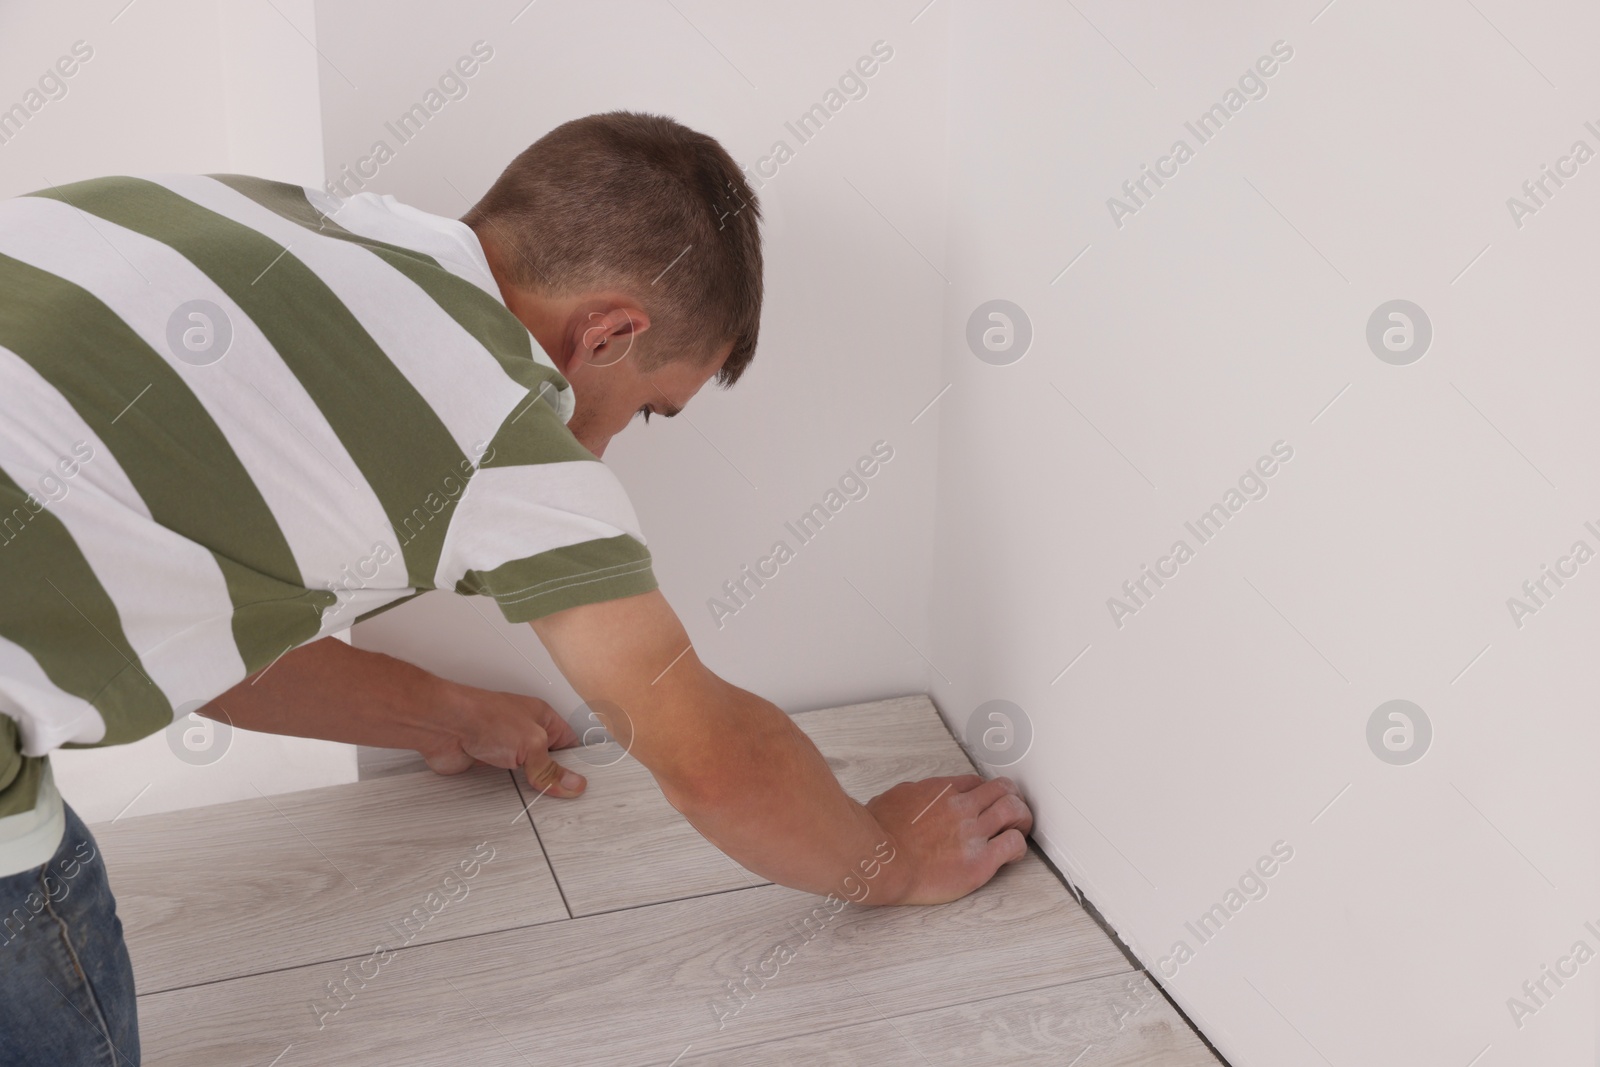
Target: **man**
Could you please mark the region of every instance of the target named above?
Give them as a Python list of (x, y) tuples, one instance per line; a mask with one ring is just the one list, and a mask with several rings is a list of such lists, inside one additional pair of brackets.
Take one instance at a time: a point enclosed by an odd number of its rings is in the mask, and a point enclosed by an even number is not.
[(825, 894), (871, 865), (871, 904), (932, 904), (964, 896), (1023, 853), (1032, 818), (1010, 780), (966, 776), (902, 783), (862, 806), (845, 795), (815, 747), (781, 710), (709, 672), (658, 589), (633, 509), (600, 456), (636, 414), (674, 416), (712, 377), (731, 387), (754, 356), (763, 287), (758, 204), (737, 166), (714, 140), (662, 117), (618, 112), (565, 123), (520, 154), (462, 221), (436, 217), (369, 193), (346, 196), (233, 175), (98, 179), (0, 202), (0, 765), (1, 1064), (138, 1061), (132, 976), (105, 874), (89, 831), (56, 793), (46, 756), (53, 747), (125, 743), (167, 726), (184, 707), (251, 729), (419, 751), (441, 773), (485, 763), (523, 771), (534, 789), (576, 797), (585, 783), (548, 755), (578, 739), (545, 701), (459, 685), (325, 636), (433, 587), (494, 598), (508, 621), (530, 623), (569, 682), (700, 832), (743, 866), (783, 885)]

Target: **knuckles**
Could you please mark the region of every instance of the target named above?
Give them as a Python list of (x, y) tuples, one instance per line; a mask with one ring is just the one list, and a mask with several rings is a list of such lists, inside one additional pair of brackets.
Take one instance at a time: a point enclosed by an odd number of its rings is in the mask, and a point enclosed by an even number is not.
[(1005, 812), (1013, 818), (1021, 819), (1032, 815), (1025, 802), (1017, 794), (1007, 794), (1001, 801), (1005, 806)]

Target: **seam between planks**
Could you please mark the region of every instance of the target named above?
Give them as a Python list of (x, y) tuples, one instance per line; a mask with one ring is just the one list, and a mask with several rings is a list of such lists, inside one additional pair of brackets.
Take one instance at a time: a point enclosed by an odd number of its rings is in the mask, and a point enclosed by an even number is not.
[[(368, 959), (373, 954), (369, 951), (350, 955), (342, 955), (316, 960), (303, 961), (257, 971), (139, 992), (136, 997), (141, 1000), (146, 998), (287, 972), (328, 965), (334, 963)], [(461, 934), (405, 946), (392, 950), (397, 955), (469, 939), (560, 924), (571, 920), (558, 917), (538, 922), (522, 923), (506, 927)]]
[(576, 917), (566, 895), (554, 863), (545, 848), (531, 813), (531, 808), (538, 798), (530, 802), (525, 801), (521, 783), (517, 781), (515, 770), (509, 770), (508, 775), (520, 801), (524, 801), (522, 814), (532, 829), (543, 859), (557, 889), (568, 919)]
[[(645, 909), (664, 904), (677, 903), (728, 894), (753, 891), (775, 886), (781, 889), (783, 887), (769, 881), (756, 885), (736, 886), (723, 889), (712, 890), (702, 893), (693, 893), (678, 897), (585, 913), (573, 918), (586, 919), (604, 916), (612, 916)], [(819, 901), (823, 897), (817, 894)]]

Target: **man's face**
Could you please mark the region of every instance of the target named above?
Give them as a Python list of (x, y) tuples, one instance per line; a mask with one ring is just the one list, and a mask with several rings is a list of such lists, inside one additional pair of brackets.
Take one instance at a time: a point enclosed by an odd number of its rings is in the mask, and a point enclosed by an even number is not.
[(700, 366), (689, 360), (673, 360), (652, 371), (641, 372), (636, 357), (627, 351), (628, 337), (612, 338), (591, 352), (582, 351), (568, 363), (565, 374), (575, 393), (575, 409), (567, 427), (598, 457), (602, 456), (612, 437), (621, 432), (636, 417), (645, 413), (671, 418), (716, 374), (732, 349), (728, 344), (711, 361)]
[(599, 458), (613, 437), (624, 429), (633, 418), (646, 412), (671, 418), (719, 371), (734, 346), (729, 340), (704, 363), (688, 357), (672, 359), (650, 372), (640, 371), (639, 357), (652, 322), (638, 299), (626, 291), (607, 290), (551, 295), (520, 288), (512, 282), (499, 242), (477, 234), (506, 306), (522, 322), (574, 389), (575, 407), (567, 428)]
[[(727, 342), (704, 363), (685, 356), (670, 360), (651, 371), (641, 371), (639, 361), (651, 319), (627, 293), (597, 292), (561, 297), (544, 296), (508, 285), (498, 269), (495, 274), (508, 307), (524, 325), (574, 389), (575, 407), (567, 428), (595, 455), (601, 458), (611, 439), (644, 412), (672, 417), (718, 372), (732, 351), (732, 342)], [(497, 263), (498, 253), (485, 245), (491, 264)]]

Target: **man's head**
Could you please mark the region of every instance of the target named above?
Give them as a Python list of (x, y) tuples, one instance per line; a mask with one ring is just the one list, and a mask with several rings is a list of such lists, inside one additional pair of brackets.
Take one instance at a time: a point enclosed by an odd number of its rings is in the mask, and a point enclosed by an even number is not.
[(564, 123), (522, 152), (462, 220), (477, 234), (506, 302), (572, 384), (577, 405), (569, 428), (596, 455), (638, 413), (675, 414), (713, 375), (724, 388), (737, 382), (755, 352), (763, 290), (758, 203), (738, 167), (717, 142), (666, 117), (614, 111)]

